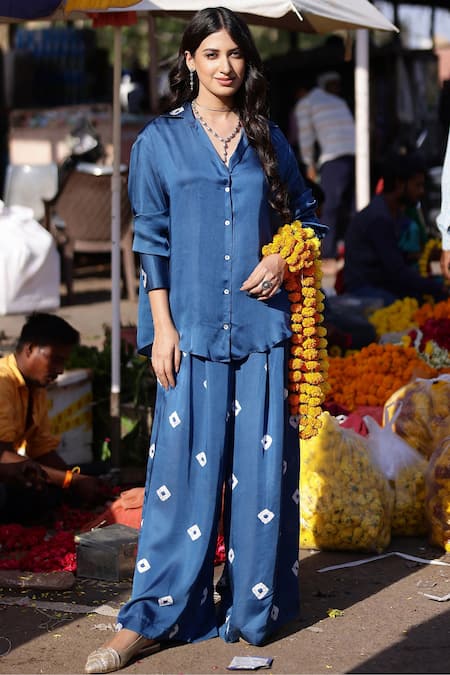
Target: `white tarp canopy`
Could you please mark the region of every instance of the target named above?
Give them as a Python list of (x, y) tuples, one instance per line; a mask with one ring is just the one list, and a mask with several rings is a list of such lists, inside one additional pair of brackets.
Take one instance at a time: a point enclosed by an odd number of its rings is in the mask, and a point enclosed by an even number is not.
[[(289, 30), (322, 33), (327, 33), (340, 29), (346, 29), (365, 28), (390, 31), (396, 28), (367, 0), (314, 0), (227, 0), (223, 5), (247, 17), (250, 22), (271, 25)], [(127, 7), (104, 10), (105, 11), (132, 11), (176, 14), (180, 16), (188, 15), (195, 11), (218, 4), (202, 0), (142, 0)], [(95, 0), (90, 0), (92, 6), (95, 7)], [(103, 3), (98, 2), (97, 8)]]

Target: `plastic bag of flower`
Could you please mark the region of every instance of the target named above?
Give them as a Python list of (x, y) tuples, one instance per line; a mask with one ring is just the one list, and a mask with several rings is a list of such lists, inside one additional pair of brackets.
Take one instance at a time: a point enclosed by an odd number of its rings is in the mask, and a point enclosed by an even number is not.
[(389, 409), (385, 410), (385, 424), (382, 428), (371, 416), (365, 416), (364, 420), (369, 432), (367, 440), (373, 459), (390, 483), (394, 490), (394, 504), (391, 522), (392, 536), (419, 536), (425, 534), (428, 530), (425, 505), (425, 476), (428, 464), (427, 460), (393, 431), (393, 425), (401, 412), (402, 406), (401, 401), (391, 405), (397, 408), (390, 422), (388, 419)]
[(418, 378), (397, 390), (386, 402), (383, 410), (387, 412), (386, 420), (391, 421), (395, 408), (392, 404), (401, 401), (403, 406), (393, 425), (393, 430), (406, 441), (409, 445), (417, 450), (426, 458), (430, 458), (432, 454), (440, 445), (443, 439), (450, 435), (450, 375), (446, 374), (430, 379), (424, 379)]
[(426, 477), (426, 511), (430, 526), (430, 542), (443, 548), (448, 553), (450, 553), (450, 436), (443, 440), (439, 447), (434, 452), (430, 460)]
[(342, 428), (336, 418), (325, 412), (321, 415), (322, 425), (317, 435), (310, 439), (301, 442), (300, 503), (300, 548), (347, 550), (359, 550), (381, 552), (390, 543), (391, 515), (393, 504), (393, 492), (387, 480), (372, 460), (365, 439), (352, 430)]

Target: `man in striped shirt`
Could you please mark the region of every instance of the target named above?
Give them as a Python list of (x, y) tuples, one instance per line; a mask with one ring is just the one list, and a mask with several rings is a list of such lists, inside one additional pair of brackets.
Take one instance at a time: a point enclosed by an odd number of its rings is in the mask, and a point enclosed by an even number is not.
[(321, 76), (320, 80), (323, 87), (316, 86), (311, 78), (304, 77), (298, 84), (297, 94), (299, 99), (295, 108), (295, 114), (298, 132), (298, 141), (301, 157), (305, 165), (306, 176), (311, 180), (316, 181), (320, 178), (320, 183), (325, 195), (322, 216), (323, 222), (330, 228), (322, 243), (322, 256), (324, 260), (337, 258), (336, 249), (339, 219), (342, 213), (346, 212), (348, 218), (354, 211), (354, 182), (355, 130), (354, 119), (346, 102), (340, 97), (325, 90), (326, 86), (340, 79), (339, 73), (328, 73)]

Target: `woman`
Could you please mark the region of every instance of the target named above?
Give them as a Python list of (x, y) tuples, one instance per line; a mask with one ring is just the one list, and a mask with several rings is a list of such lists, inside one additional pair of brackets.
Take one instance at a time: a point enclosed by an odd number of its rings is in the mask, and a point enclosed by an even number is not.
[[(228, 642), (244, 639), (258, 645), (298, 612), (298, 436), (295, 419), (290, 419), (285, 398), (290, 317), (288, 298), (282, 287), (285, 262), (278, 254), (261, 258), (261, 247), (271, 240), (279, 225), (295, 217), (323, 232), (314, 213), (315, 201), (305, 187), (287, 140), (266, 118), (266, 82), (261, 73), (261, 62), (246, 24), (225, 7), (198, 11), (186, 29), (171, 77), (172, 104), (170, 111), (148, 124), (133, 146), (130, 171), (130, 194), (135, 220), (134, 249), (140, 253), (142, 270), (138, 333), (139, 350), (150, 355), (159, 384), (150, 448), (142, 526), (132, 596), (118, 617), (122, 628), (105, 647), (89, 655), (86, 672), (106, 672), (119, 669), (135, 654), (158, 648), (158, 640), (197, 641), (220, 635)], [(224, 484), (224, 517), (228, 559), (220, 585), (221, 602), (216, 610), (213, 595), (213, 563)]]

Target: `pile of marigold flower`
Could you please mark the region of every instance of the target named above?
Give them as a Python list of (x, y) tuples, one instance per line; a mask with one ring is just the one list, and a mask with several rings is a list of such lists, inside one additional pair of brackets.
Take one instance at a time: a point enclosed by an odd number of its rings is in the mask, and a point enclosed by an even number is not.
[(299, 436), (303, 439), (312, 438), (320, 428), (321, 407), (328, 389), (326, 374), (328, 368), (326, 330), (322, 325), (323, 320), (324, 296), (321, 291), (320, 242), (312, 228), (303, 228), (299, 220), (281, 227), (271, 243), (262, 248), (263, 255), (278, 253), (287, 263), (284, 282), (291, 305), (291, 358), (289, 362), (289, 402), (291, 414), (299, 417)]
[(383, 406), (387, 399), (398, 389), (407, 383), (413, 376), (426, 377), (434, 377), (438, 372), (426, 364), (422, 359), (414, 347), (407, 347), (399, 345), (372, 343), (360, 351), (345, 357), (329, 358), (329, 366), (328, 379), (331, 391), (327, 402), (335, 402), (350, 412), (359, 406)]
[(374, 326), (377, 336), (379, 337), (387, 333), (406, 330), (416, 326), (415, 314), (419, 307), (418, 301), (414, 298), (406, 297), (405, 298), (397, 300), (389, 306), (383, 307), (373, 312), (369, 317), (370, 323)]
[(411, 328), (421, 328), (427, 320), (440, 321), (450, 320), (450, 299), (436, 303), (428, 302), (419, 307), (419, 302), (415, 299), (410, 297), (406, 297), (396, 301), (390, 305), (379, 309), (372, 313), (369, 317), (369, 321), (374, 327), (378, 337), (386, 333), (401, 331), (407, 330)]

